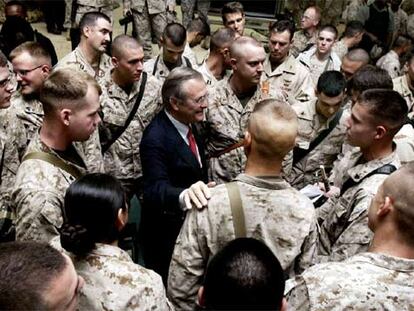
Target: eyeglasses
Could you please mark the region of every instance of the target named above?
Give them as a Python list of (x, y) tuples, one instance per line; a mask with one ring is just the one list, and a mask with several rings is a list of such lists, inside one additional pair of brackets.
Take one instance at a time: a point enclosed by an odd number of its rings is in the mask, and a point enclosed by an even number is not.
[(205, 102), (208, 98), (208, 94), (206, 94), (194, 100), (190, 100), (197, 104), (200, 104)]
[(11, 80), (11, 78), (9, 75), (8, 77), (2, 80), (0, 80), (0, 88), (3, 88), (7, 86)]
[(31, 69), (23, 70), (25, 69), (21, 70), (14, 70), (14, 71), (16, 75), (20, 75), (22, 77), (26, 76), (26, 75), (35, 70), (42, 67), (44, 65), (40, 65), (36, 67)]

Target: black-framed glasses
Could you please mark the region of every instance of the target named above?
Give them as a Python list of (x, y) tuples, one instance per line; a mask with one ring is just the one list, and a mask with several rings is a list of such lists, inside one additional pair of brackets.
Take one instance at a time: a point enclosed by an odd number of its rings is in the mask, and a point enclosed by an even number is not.
[(23, 70), (25, 69), (18, 70), (14, 70), (15, 74), (18, 75), (23, 76), (21, 77), (25, 76), (31, 72), (37, 69), (42, 67), (44, 65), (40, 65), (36, 67), (31, 69)]
[(8, 77), (2, 80), (0, 80), (0, 88), (2, 88), (6, 87), (11, 80), (11, 76), (9, 75)]

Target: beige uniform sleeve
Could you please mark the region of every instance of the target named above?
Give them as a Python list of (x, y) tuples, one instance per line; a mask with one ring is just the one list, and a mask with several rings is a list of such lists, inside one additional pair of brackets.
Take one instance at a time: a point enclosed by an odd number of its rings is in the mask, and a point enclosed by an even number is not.
[(208, 259), (207, 244), (204, 237), (200, 237), (199, 232), (206, 230), (199, 228), (197, 221), (198, 210), (192, 209), (188, 213), (177, 240), (170, 265), (168, 280), (168, 296), (176, 309), (186, 311), (194, 310), (196, 305), (197, 293), (201, 285)]
[(306, 284), (304, 280), (300, 275), (294, 279), (288, 280), (286, 283), (286, 290), (285, 295), (288, 303), (288, 311), (310, 311), (310, 304), (308, 290)]

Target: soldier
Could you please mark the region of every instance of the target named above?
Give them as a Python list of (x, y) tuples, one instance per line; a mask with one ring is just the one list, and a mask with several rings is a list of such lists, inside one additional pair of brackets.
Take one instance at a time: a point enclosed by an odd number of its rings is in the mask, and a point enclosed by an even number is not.
[(393, 13), (394, 19), (394, 29), (392, 42), (400, 35), (407, 35), (407, 22), (408, 16), (407, 14), (401, 7), (402, 0), (390, 0), (390, 8)]
[(12, 196), (14, 206), (16, 210), (16, 240), (34, 240), (48, 242), (53, 238), (59, 235), (59, 230), (63, 221), (62, 211), (64, 194), (70, 183), (86, 172), (87, 168), (83, 152), (74, 142), (87, 140), (95, 130), (100, 120), (98, 113), (100, 88), (94, 79), (84, 72), (71, 68), (62, 68), (53, 72), (44, 83), (40, 97), (45, 115), (42, 126), (39, 132), (35, 134), (27, 149), (26, 153), (18, 170)]
[(218, 30), (211, 36), (210, 45), (210, 51), (208, 56), (203, 62), (197, 69), (203, 76), (205, 81), (208, 86), (214, 86), (218, 81), (222, 80), (225, 75), (227, 70), (231, 69), (229, 49), (233, 41), (238, 37), (238, 33), (232, 29), (228, 28), (223, 28)]
[(309, 69), (314, 86), (316, 86), (318, 80), (320, 76), (324, 71), (331, 70), (340, 70), (341, 62), (339, 58), (332, 50), (333, 44), (335, 43), (337, 36), (337, 31), (335, 27), (330, 25), (326, 25), (321, 28), (318, 33), (317, 38), (317, 42), (316, 47), (313, 47), (306, 51), (302, 53), (298, 56), (298, 60), (303, 64)]
[[(334, 166), (331, 178), (336, 189), (340, 189), (339, 195), (332, 195), (317, 211), (321, 226), (319, 241), (319, 261), (340, 261), (356, 254), (367, 250), (372, 237), (367, 225), (368, 217), (368, 205), (380, 185), (386, 176), (398, 168), (400, 164), (393, 139), (395, 135), (405, 123), (407, 111), (407, 107), (403, 98), (397, 92), (386, 89), (368, 89), (361, 94), (352, 108), (351, 116), (347, 121), (347, 142), (351, 145), (360, 148), (355, 148), (346, 153), (342, 159)], [(334, 188), (329, 192), (333, 194)]]
[(0, 245), (0, 269), (7, 277), (0, 278), (0, 305), (3, 310), (31, 310), (35, 309), (46, 310), (63, 310), (73, 311), (78, 309), (78, 297), (84, 283), (83, 279), (77, 273), (70, 258), (47, 244), (31, 242), (14, 242), (12, 243), (5, 243)]
[[(102, 86), (102, 82), (105, 76), (110, 74), (112, 67), (111, 58), (105, 52), (110, 42), (110, 38), (112, 31), (112, 27), (110, 23), (110, 19), (102, 13), (98, 12), (91, 12), (84, 15), (81, 20), (79, 26), (81, 33), (81, 40), (77, 48), (59, 61), (55, 68), (60, 68), (68, 66), (72, 68), (78, 68), (91, 76)], [(97, 130), (87, 141), (83, 142), (85, 155), (87, 159), (90, 172), (104, 172), (104, 164)]]
[[(120, 35), (114, 39), (112, 46), (112, 60), (114, 68), (103, 80), (103, 93), (100, 98), (103, 114), (101, 137), (101, 142), (103, 146), (106, 172), (119, 179), (126, 190), (129, 199), (135, 193), (140, 193), (140, 180), (142, 176), (139, 154), (139, 145), (143, 131), (153, 118), (161, 109), (161, 85), (157, 79), (142, 72), (144, 54), (142, 45), (134, 38), (124, 35)], [(125, 123), (131, 118), (130, 124)]]
[(245, 15), (243, 5), (239, 2), (229, 2), (225, 3), (221, 11), (222, 19), (224, 27), (233, 29), (235, 31), (241, 36), (243, 36), (245, 24)]
[[(277, 258), (265, 244), (253, 238), (239, 238), (230, 242), (213, 257), (208, 265), (204, 282), (199, 291), (198, 300), (199, 304), (203, 309), (212, 310), (275, 310), (286, 311), (286, 301), (284, 295), (285, 282), (282, 268)], [(245, 275), (249, 275), (249, 282), (245, 282)]]
[(167, 24), (167, 18), (166, 11), (174, 11), (175, 7), (175, 0), (123, 0), (123, 8), (124, 16), (132, 15), (134, 31), (143, 42), (145, 60), (150, 59), (152, 55), (152, 37), (160, 44), (159, 41)]
[(291, 46), (291, 53), (295, 58), (302, 52), (312, 46), (316, 44), (317, 34), (321, 16), (320, 8), (315, 6), (311, 6), (306, 9), (302, 16), (301, 21), (301, 30), (295, 31), (293, 38), (293, 43)]
[[(86, 13), (95, 12), (99, 12), (108, 17), (111, 25), (112, 25), (113, 21), (113, 10), (119, 6), (118, 0), (72, 0), (75, 7), (74, 20), (71, 31), (70, 35), (72, 43), (72, 49), (78, 46), (80, 38), (82, 37), (82, 25), (81, 21), (83, 17)], [(67, 15), (70, 12), (66, 12)], [(66, 20), (68, 17), (66, 14)]]
[(357, 18), (358, 13), (361, 7), (365, 5), (367, 2), (367, 0), (349, 0), (347, 5), (344, 10), (342, 15), (342, 19), (346, 22), (345, 23), (356, 20)]
[(180, 310), (194, 310), (197, 292), (202, 283), (207, 264), (211, 258), (231, 240), (241, 237), (250, 237), (263, 241), (278, 258), (285, 274), (293, 276), (311, 265), (316, 248), (317, 234), (317, 227), (314, 208), (310, 200), (291, 187), (281, 176), (281, 169), (283, 158), (293, 148), (297, 132), (297, 118), (292, 108), (284, 102), (270, 99), (257, 103), (251, 115), (246, 133), (244, 147), (247, 157), (245, 174), (241, 174), (232, 183), (218, 186), (212, 189), (211, 197), (205, 209), (190, 209), (176, 243), (170, 266), (168, 282), (168, 293), (174, 306)]
[(39, 43), (33, 42), (26, 42), (15, 48), (10, 54), (10, 58), (12, 62), (18, 85), (18, 90), (12, 98), (11, 103), (11, 108), (24, 126), (26, 134), (27, 144), (30, 141), (41, 124), (43, 119), (43, 109), (39, 99), (41, 89), (46, 78), (49, 76), (51, 68), (51, 60), (50, 56), (44, 48)]
[(183, 55), (189, 59), (193, 67), (197, 66), (198, 62), (195, 54), (192, 49), (193, 48), (201, 43), (206, 37), (210, 36), (210, 27), (207, 21), (202, 18), (198, 17), (198, 18), (192, 20), (187, 28), (187, 42), (184, 51)]
[(1, 122), (0, 135), (0, 223), (0, 242), (10, 241), (14, 240), (14, 218), (11, 201), (11, 193), (15, 180), (16, 173), (26, 146), (26, 138), (24, 128), (21, 122), (18, 122), (16, 115), (8, 108), (10, 105), (10, 99), (13, 93), (14, 89), (11, 77), (12, 76), (7, 66), (8, 62), (4, 54), (0, 52), (0, 118)]
[(350, 21), (346, 26), (343, 36), (340, 40), (334, 43), (332, 50), (336, 53), (338, 57), (342, 60), (345, 55), (348, 51), (350, 49), (358, 45), (361, 41), (364, 33), (364, 29), (362, 23), (358, 21)]
[(368, 54), (365, 50), (361, 49), (354, 49), (346, 53), (342, 59), (341, 67), (340, 71), (342, 72), (348, 82), (351, 78), (352, 78), (355, 72), (360, 68), (370, 63), (370, 58)]
[(206, 119), (205, 126), (207, 133), (207, 150), (210, 157), (210, 167), (209, 176), (211, 181), (222, 182), (230, 181), (243, 171), (245, 163), (245, 155), (240, 147), (243, 145), (242, 141), (248, 118), (257, 102), (272, 95), (282, 98), (280, 90), (276, 89), (271, 89), (271, 95), (268, 94), (268, 88), (263, 90), (260, 86), (260, 79), (263, 72), (263, 63), (265, 59), (265, 52), (263, 46), (253, 38), (249, 37), (240, 37), (231, 44), (230, 51), (230, 60), (233, 71), (231, 77), (219, 81), (210, 91), (209, 107), (206, 110)]
[(319, 171), (320, 165), (324, 165), (324, 167), (330, 171), (338, 155), (341, 151), (345, 136), (346, 128), (345, 121), (350, 114), (341, 108), (345, 96), (346, 80), (340, 72), (336, 71), (327, 71), (322, 74), (318, 81), (316, 92), (317, 98), (309, 102), (301, 103), (293, 107), (298, 116), (298, 137), (296, 141), (296, 146), (293, 150), (292, 169), (286, 176), (287, 181), (296, 189), (300, 189), (309, 184), (313, 183), (315, 175)]
[(407, 33), (409, 37), (413, 40), (414, 40), (414, 14), (413, 14), (409, 16), (407, 22)]
[[(128, 205), (122, 185), (112, 176), (97, 173), (85, 175), (68, 187), (64, 200), (66, 220), (61, 230), (61, 241), (64, 248), (73, 254), (74, 265), (79, 274), (84, 278), (85, 283), (79, 299), (79, 310), (153, 310), (168, 311), (170, 305), (166, 297), (161, 277), (154, 272), (134, 263), (127, 252), (118, 247), (118, 241), (121, 231), (127, 223), (128, 217)], [(97, 215), (103, 215), (97, 222), (96, 220)]]
[(181, 3), (182, 19), (182, 23), (186, 29), (187, 28), (188, 28), (190, 24), (194, 17), (194, 12), (196, 7), (197, 7), (198, 17), (202, 18), (206, 21), (208, 21), (208, 13), (210, 6), (210, 0), (182, 0)]
[(411, 193), (414, 186), (414, 167), (412, 163), (404, 166), (385, 179), (371, 202), (368, 213), (368, 225), (374, 234), (372, 242), (368, 252), (356, 255), (343, 262), (322, 264), (314, 266), (296, 278), (288, 281), (286, 285), (288, 304), (294, 310), (347, 310), (353, 309), (362, 310), (410, 310), (414, 308), (413, 296), (414, 292), (414, 237), (411, 229), (414, 225), (414, 202)]
[(349, 0), (341, 0), (337, 1), (329, 0), (317, 0), (316, 3), (320, 8), (322, 13), (321, 15), (322, 19), (322, 24), (332, 24), (336, 26), (338, 26), (339, 23), (341, 19), (341, 16), (345, 8), (346, 4)]
[(100, 81), (110, 70), (112, 66), (110, 58), (105, 52), (110, 42), (110, 36), (112, 32), (111, 20), (104, 14), (99, 12), (92, 12), (84, 14), (80, 21), (79, 26), (81, 33), (80, 43), (75, 50), (68, 54), (59, 61), (55, 68), (60, 68), (66, 66), (74, 66), (84, 71), (94, 78), (100, 83)]
[(287, 20), (281, 20), (273, 24), (270, 29), (269, 40), (269, 48), (270, 52), (264, 63), (264, 73), (262, 79), (268, 81), (270, 88), (277, 88), (282, 90), (287, 101), (291, 104), (308, 101), (313, 97), (314, 91), (312, 80), (308, 69), (292, 56), (289, 52), (294, 32), (294, 26), (292, 22)]
[(355, 19), (364, 24), (365, 34), (360, 46), (368, 52), (372, 52), (372, 47), (376, 44), (384, 48), (390, 47), (394, 26), (393, 14), (387, 4), (387, 0), (376, 0), (369, 4), (362, 5), (359, 9)]
[(144, 63), (144, 71), (148, 74), (154, 76), (162, 83), (173, 68), (180, 67), (192, 67), (190, 60), (183, 55), (186, 43), (186, 29), (181, 24), (175, 23), (170, 23), (165, 28), (162, 37), (161, 36), (162, 52), (157, 56), (149, 60)]
[(409, 52), (412, 46), (409, 38), (402, 36), (398, 36), (394, 42), (391, 50), (377, 61), (376, 66), (386, 70), (393, 79), (401, 75), (401, 65), (399, 59), (408, 52)]
[(411, 112), (414, 105), (414, 54), (410, 54), (407, 63), (407, 72), (403, 75), (394, 79), (393, 80), (394, 90), (402, 95), (406, 101), (408, 108), (409, 112)]

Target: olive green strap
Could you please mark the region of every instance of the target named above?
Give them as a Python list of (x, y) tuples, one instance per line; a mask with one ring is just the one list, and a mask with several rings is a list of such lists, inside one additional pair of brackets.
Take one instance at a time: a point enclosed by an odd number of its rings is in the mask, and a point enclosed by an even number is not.
[(239, 188), (236, 182), (229, 182), (231, 183), (226, 183), (226, 187), (228, 192), (233, 219), (233, 224), (235, 232), (235, 237), (237, 238), (246, 237), (246, 231), (245, 220), (242, 202), (240, 193)]
[(83, 175), (80, 170), (75, 167), (64, 162), (63, 160), (56, 156), (52, 154), (44, 152), (30, 152), (23, 157), (22, 162), (23, 162), (30, 159), (43, 160), (41, 161), (47, 162), (65, 171), (77, 179), (81, 177)]

